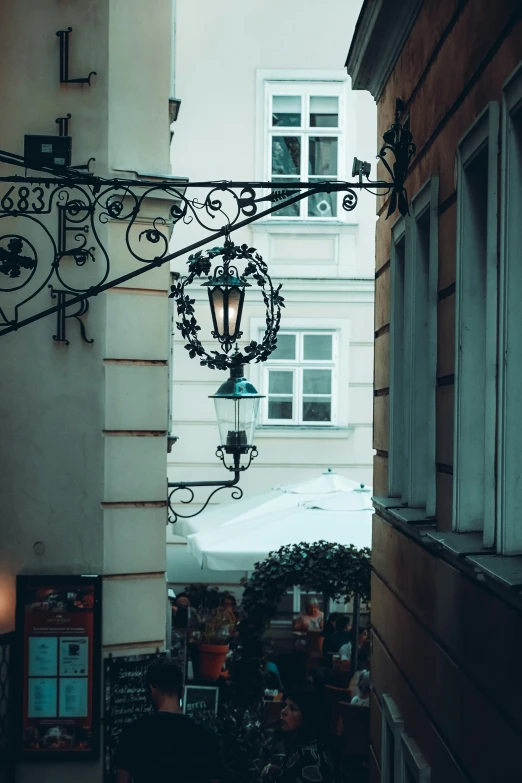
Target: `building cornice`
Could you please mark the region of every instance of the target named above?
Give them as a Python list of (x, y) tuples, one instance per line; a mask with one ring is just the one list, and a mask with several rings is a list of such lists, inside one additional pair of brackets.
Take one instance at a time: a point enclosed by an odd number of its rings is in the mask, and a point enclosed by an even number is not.
[(378, 101), (415, 22), (421, 7), (423, 0), (365, 0), (358, 19), (346, 62), (347, 71), (352, 78), (352, 89), (368, 90), (377, 102)]

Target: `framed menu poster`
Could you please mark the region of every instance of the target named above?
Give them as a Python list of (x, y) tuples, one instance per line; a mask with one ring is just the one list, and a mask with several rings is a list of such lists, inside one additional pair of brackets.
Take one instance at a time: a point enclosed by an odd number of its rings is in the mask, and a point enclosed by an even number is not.
[(18, 746), (19, 755), (25, 759), (33, 758), (96, 759), (100, 755), (101, 576), (19, 576), (17, 580), (17, 605), (16, 626), (18, 670), (20, 688)]

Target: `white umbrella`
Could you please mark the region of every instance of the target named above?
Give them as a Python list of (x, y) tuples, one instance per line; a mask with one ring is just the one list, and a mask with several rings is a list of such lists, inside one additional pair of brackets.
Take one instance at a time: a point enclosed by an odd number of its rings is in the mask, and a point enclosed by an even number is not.
[[(329, 470), (314, 479), (289, 485), (282, 485), (264, 493), (222, 506), (214, 510), (204, 512), (199, 516), (189, 519), (179, 519), (173, 532), (184, 537), (206, 531), (211, 531), (222, 525), (263, 515), (283, 509), (294, 508), (300, 504), (327, 495), (337, 493), (350, 494), (355, 491), (359, 492), (363, 486), (358, 482), (348, 479)], [(371, 488), (364, 487), (364, 494), (371, 498)]]
[(270, 551), (274, 551), (285, 545), (323, 540), (360, 547), (371, 546), (371, 518), (373, 511), (370, 488), (328, 471), (315, 479), (277, 488), (268, 493), (238, 503), (234, 506), (201, 515), (192, 532), (186, 527), (189, 549), (201, 566), (205, 565), (212, 570), (233, 570), (252, 571), (255, 563), (266, 558)]
[(292, 509), (285, 509), (266, 515), (250, 518), (250, 520), (221, 526), (213, 531), (189, 536), (189, 548), (200, 564), (204, 563), (211, 570), (232, 570), (253, 571), (256, 562), (266, 559), (270, 551), (276, 551), (282, 546), (305, 542), (312, 543), (320, 540), (363, 548), (371, 546), (371, 530), (372, 510), (342, 511), (300, 507)]

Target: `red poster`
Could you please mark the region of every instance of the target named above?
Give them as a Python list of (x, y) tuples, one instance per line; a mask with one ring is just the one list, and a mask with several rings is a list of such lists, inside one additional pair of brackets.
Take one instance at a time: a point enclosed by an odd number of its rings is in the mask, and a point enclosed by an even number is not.
[(101, 653), (99, 636), (100, 586), (99, 577), (19, 577), (17, 610), (18, 614), (18, 636), (22, 649), (22, 704), (21, 749), (23, 756), (59, 756), (93, 758), (99, 753), (99, 663)]

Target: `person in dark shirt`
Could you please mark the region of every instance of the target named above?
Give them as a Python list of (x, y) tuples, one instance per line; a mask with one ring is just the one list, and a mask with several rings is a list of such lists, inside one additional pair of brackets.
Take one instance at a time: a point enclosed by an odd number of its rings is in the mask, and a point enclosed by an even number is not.
[(343, 647), (352, 641), (350, 616), (344, 615), (339, 615), (336, 620), (336, 631), (325, 638), (323, 646), (323, 654), (332, 653), (337, 654), (342, 646)]
[(122, 732), (115, 757), (117, 772), (116, 783), (219, 783), (221, 775), (218, 743), (215, 735), (182, 713), (180, 703), (183, 679), (181, 669), (170, 660), (158, 660), (149, 667), (146, 674), (146, 686), (156, 707), (156, 711), (130, 725)]

